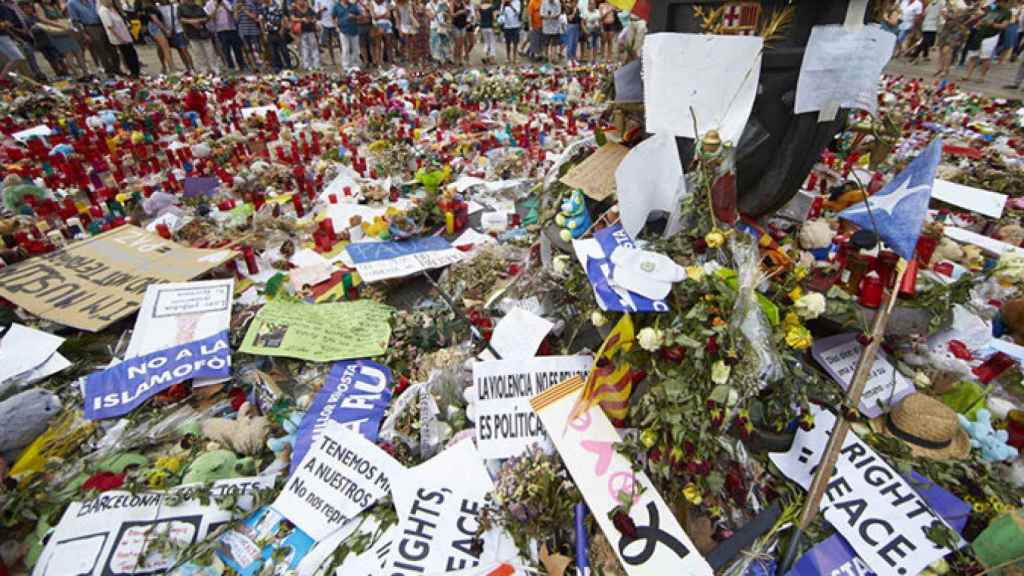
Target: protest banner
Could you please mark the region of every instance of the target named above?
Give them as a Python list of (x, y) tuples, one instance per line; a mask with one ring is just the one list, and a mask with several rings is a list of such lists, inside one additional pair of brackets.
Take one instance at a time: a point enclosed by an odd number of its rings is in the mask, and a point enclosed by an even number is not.
[(386, 351), (391, 331), (389, 321), (392, 308), (371, 300), (315, 304), (274, 300), (262, 307), (252, 321), (240, 348), (241, 352), (257, 355), (290, 357), (317, 362), (324, 362), (378, 356)]
[(148, 544), (160, 538), (170, 538), (179, 550), (201, 541), (212, 531), (233, 519), (231, 511), (219, 505), (217, 501), (232, 496), (242, 510), (252, 509), (254, 492), (274, 487), (274, 477), (267, 476), (216, 481), (212, 484), (206, 505), (200, 501), (200, 492), (206, 493), (206, 487), (199, 483), (180, 486), (166, 492), (143, 492), (107, 491), (90, 500), (70, 504), (46, 544), (32, 572), (33, 576), (102, 576), (163, 573), (173, 564), (174, 558), (161, 552), (147, 550)]
[(131, 225), (125, 225), (56, 251), (34, 257), (20, 264), (0, 269), (0, 295), (35, 315), (60, 324), (92, 332), (96, 332), (136, 311), (148, 286), (155, 283), (184, 281), (198, 276), (232, 258), (232, 250), (208, 250), (187, 248)]
[(225, 378), (230, 375), (231, 355), (228, 330), (224, 330), (210, 337), (128, 359), (118, 364), (87, 376), (84, 384), (85, 418), (92, 420), (121, 416), (135, 409), (149, 398), (178, 383), (191, 378)]
[(877, 25), (849, 28), (839, 25), (813, 26), (808, 41), (798, 80), (794, 110), (796, 114), (818, 111), (830, 111), (833, 119), (837, 107), (861, 109), (873, 115), (877, 114), (878, 86), (883, 67), (888, 63), (896, 44), (896, 36)]
[[(823, 574), (839, 576), (843, 575), (872, 576), (876, 575), (856, 554), (842, 536), (835, 534), (815, 546), (801, 557), (786, 576), (814, 576)], [(962, 532), (971, 511), (971, 506), (918, 473), (911, 471), (908, 480), (914, 488), (943, 519), (958, 532)]]
[(611, 279), (615, 267), (610, 258), (613, 251), (619, 246), (635, 248), (634, 242), (623, 229), (621, 224), (616, 224), (593, 233), (593, 238), (573, 241), (574, 252), (586, 271), (598, 304), (602, 310), (620, 312), (664, 312), (669, 310), (667, 303), (663, 300), (653, 300), (630, 292), (614, 284)]
[[(691, 541), (647, 476), (641, 472), (635, 472), (630, 462), (613, 448), (621, 439), (599, 405), (594, 405), (571, 421), (570, 414), (584, 385), (584, 379), (575, 376), (533, 397), (530, 404), (547, 428), (552, 430), (551, 438), (598, 524), (614, 550), (622, 566), (630, 576), (676, 574), (712, 576), (713, 570)], [(621, 534), (608, 514), (621, 503), (620, 497), (633, 499), (629, 514), (636, 527), (635, 535)]]
[(477, 396), (476, 406), (477, 412), (475, 427), (478, 450), (482, 458), (506, 458), (520, 455), (529, 446), (544, 439), (546, 435), (545, 428), (529, 405), (529, 398), (575, 375), (586, 377), (594, 359), (589, 356), (547, 356), (526, 359), (493, 360), (473, 363), (473, 380)]
[[(209, 337), (230, 328), (234, 279), (215, 280), (178, 283), (156, 284), (148, 286), (124, 357), (130, 358)], [(199, 387), (219, 383), (221, 379), (204, 379), (194, 382), (194, 386)]]
[[(890, 363), (884, 351), (879, 349), (863, 392), (859, 406), (860, 412), (869, 418), (875, 418), (888, 411), (888, 407), (895, 404), (904, 397), (915, 391), (913, 384)], [(863, 345), (859, 342), (855, 333), (847, 333), (815, 340), (812, 349), (812, 356), (845, 391), (849, 389), (857, 363), (863, 350)]]
[(373, 502), (390, 493), (392, 479), (403, 467), (385, 452), (359, 434), (349, 430), (334, 421), (326, 423), (320, 438), (310, 447), (272, 506), (317, 542), (370, 506)]
[(386, 367), (370, 360), (336, 362), (328, 374), (324, 385), (317, 394), (297, 430), (293, 448), (289, 474), (293, 473), (311, 445), (319, 439), (328, 422), (336, 422), (353, 432), (357, 432), (371, 442), (377, 441), (380, 422), (392, 396), (392, 392), (388, 387), (392, 379), (392, 372)]
[(362, 242), (350, 244), (346, 249), (364, 283), (407, 276), (426, 270), (447, 266), (463, 259), (464, 254), (450, 245), (445, 239), (437, 236), (431, 236), (398, 242), (393, 241), (383, 242)]
[[(902, 477), (857, 436), (851, 434), (846, 436), (833, 474), (822, 499), (820, 510), (826, 519), (846, 540), (871, 570), (882, 575), (915, 575), (952, 551), (931, 541), (927, 534), (932, 529), (946, 524), (928, 505), (907, 480)], [(806, 489), (810, 486), (836, 420), (832, 413), (812, 405), (815, 427), (810, 431), (799, 430), (790, 451), (769, 454), (770, 459), (786, 476)]]
[(268, 507), (264, 506), (253, 513), (240, 527), (227, 531), (221, 536), (216, 554), (223, 562), (240, 576), (255, 576), (263, 573), (264, 564), (271, 562), (273, 567), (271, 573), (275, 574), (294, 569), (310, 550), (314, 542), (309, 536), (297, 528), (289, 526), (282, 515)]
[(486, 495), (494, 490), (491, 479), (471, 440), (466, 439), (455, 444), (419, 466), (402, 471), (399, 482), (394, 483), (393, 497), (399, 518), (397, 538), (392, 544), (385, 573), (391, 576), (417, 576), (438, 572), (448, 572), (465, 569), (495, 560), (501, 549), (501, 536), (492, 531), (484, 535), (482, 550), (478, 545), (479, 520)]

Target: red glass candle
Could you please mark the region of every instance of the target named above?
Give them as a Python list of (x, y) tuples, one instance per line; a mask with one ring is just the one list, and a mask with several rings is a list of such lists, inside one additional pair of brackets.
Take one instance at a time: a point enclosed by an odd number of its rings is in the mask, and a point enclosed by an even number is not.
[(862, 306), (869, 308), (876, 309), (881, 305), (884, 289), (884, 285), (882, 281), (876, 273), (872, 272), (867, 275), (862, 279), (859, 292), (859, 301)]
[(257, 274), (259, 270), (254, 252), (252, 247), (246, 246), (242, 248), (243, 256), (249, 274)]

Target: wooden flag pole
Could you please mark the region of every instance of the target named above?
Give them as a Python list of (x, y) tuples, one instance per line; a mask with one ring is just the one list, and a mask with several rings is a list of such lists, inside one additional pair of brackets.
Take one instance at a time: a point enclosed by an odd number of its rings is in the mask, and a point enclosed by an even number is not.
[(895, 303), (907, 266), (907, 262), (901, 259), (898, 265), (898, 275), (885, 306), (876, 316), (872, 329), (869, 342), (860, 355), (846, 399), (837, 416), (837, 421), (811, 484), (799, 518), (791, 536), (781, 563), (781, 574), (788, 572), (795, 558), (800, 540), (803, 533), (818, 513), (822, 497), (831, 478), (843, 444), (852, 422), (846, 417), (848, 413), (857, 413), (863, 391), (869, 378), (878, 349), (883, 339), (886, 325)]

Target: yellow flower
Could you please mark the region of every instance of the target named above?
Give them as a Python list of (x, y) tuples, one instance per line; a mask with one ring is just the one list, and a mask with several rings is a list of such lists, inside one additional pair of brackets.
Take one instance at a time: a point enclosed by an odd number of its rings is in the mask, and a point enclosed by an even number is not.
[(812, 345), (813, 339), (809, 331), (803, 325), (794, 325), (796, 326), (791, 326), (787, 329), (786, 338), (787, 345), (797, 350), (802, 350), (808, 348)]
[(724, 234), (716, 229), (708, 233), (704, 238), (706, 243), (709, 248), (717, 248), (723, 245), (725, 241), (725, 237)]
[(176, 473), (180, 472), (182, 467), (182, 456), (164, 456), (157, 459), (155, 463), (155, 468), (160, 469), (164, 469), (171, 472)]
[(798, 315), (793, 312), (788, 312), (785, 316), (783, 322), (785, 327), (789, 328), (800, 325), (800, 321)]
[(161, 489), (166, 487), (166, 482), (169, 474), (164, 470), (158, 469), (150, 471), (147, 478), (147, 484), (150, 488), (157, 489)]
[(793, 271), (794, 276), (795, 280), (800, 281), (806, 278), (809, 273), (808, 267), (800, 266), (796, 266)]
[(641, 434), (640, 438), (641, 442), (645, 447), (649, 449), (653, 447), (657, 439), (657, 435), (655, 431), (651, 429), (645, 429)]
[(683, 489), (683, 495), (692, 505), (700, 505), (703, 500), (700, 489), (692, 482), (686, 485)]
[(759, 240), (759, 245), (762, 247), (767, 248), (772, 245), (774, 239), (768, 234), (763, 234)]
[(803, 294), (802, 289), (798, 286), (791, 290), (788, 294), (791, 301), (795, 302), (800, 299)]
[(701, 281), (704, 275), (704, 271), (702, 267), (698, 265), (694, 265), (686, 267), (686, 273), (689, 280), (696, 281)]

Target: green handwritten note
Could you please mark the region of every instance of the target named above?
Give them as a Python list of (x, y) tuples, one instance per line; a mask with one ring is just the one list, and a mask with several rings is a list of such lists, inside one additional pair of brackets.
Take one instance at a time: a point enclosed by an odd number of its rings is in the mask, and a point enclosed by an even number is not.
[(317, 362), (324, 362), (378, 356), (386, 351), (391, 332), (389, 320), (393, 308), (370, 300), (317, 304), (276, 301), (269, 302), (256, 314), (242, 343), (241, 352), (257, 355), (291, 357)]

